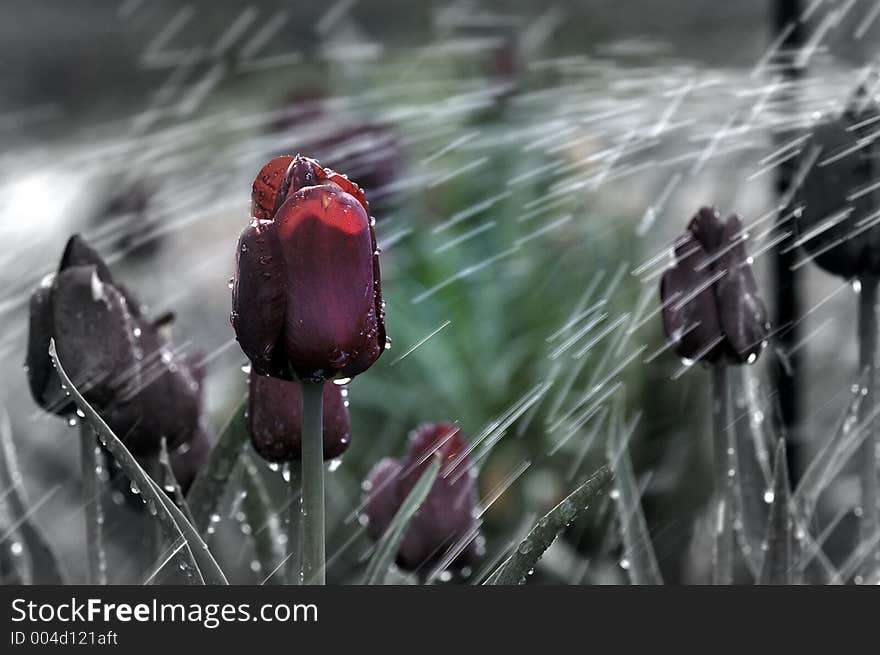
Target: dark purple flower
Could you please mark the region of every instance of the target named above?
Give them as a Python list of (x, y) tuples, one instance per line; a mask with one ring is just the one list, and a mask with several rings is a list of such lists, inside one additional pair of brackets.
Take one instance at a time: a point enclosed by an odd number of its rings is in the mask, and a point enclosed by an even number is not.
[[(272, 462), (285, 462), (301, 459), (301, 383), (252, 374), (249, 383), (249, 399), (248, 422), (252, 443), (256, 451), (266, 460)], [(339, 456), (348, 448), (350, 440), (350, 428), (348, 411), (341, 387), (332, 383), (323, 385), (323, 448), (325, 461)]]
[(231, 320), (240, 344), (257, 373), (290, 380), (321, 381), (339, 377), (351, 378), (369, 368), (386, 348), (386, 339), (377, 246), (363, 191), (345, 177), (321, 167), (316, 161), (299, 156), (275, 158), (264, 167), (254, 182), (252, 201), (253, 222), (241, 233), (236, 258)]
[(739, 217), (733, 214), (723, 223), (717, 211), (710, 208), (702, 208), (692, 219), (685, 234), (677, 240), (675, 245), (676, 263), (663, 274), (660, 287), (664, 329), (668, 340), (674, 344), (677, 354), (683, 358), (714, 363), (744, 363), (754, 361), (763, 349), (769, 330), (767, 312), (758, 292), (757, 286), (745, 248), (746, 235)]
[(410, 434), (408, 447), (405, 457), (399, 461), (388, 458), (381, 460), (370, 473), (365, 486), (367, 493), (365, 512), (368, 519), (368, 532), (373, 539), (381, 537), (402, 503), (413, 488), (435, 455), (441, 458), (440, 471), (424, 503), (412, 520), (401, 545), (397, 560), (402, 567), (412, 570), (435, 562), (460, 540), (472, 538), (452, 564), (463, 567), (479, 556), (482, 546), (482, 538), (477, 531), (478, 525), (475, 515), (477, 503), (476, 482), (476, 471), (470, 459), (466, 439), (456, 425), (447, 423), (431, 424), (425, 423)]
[(78, 236), (73, 236), (67, 244), (57, 274), (45, 280), (32, 296), (26, 367), (31, 392), (37, 403), (48, 411), (65, 416), (72, 415), (76, 408), (61, 388), (61, 383), (48, 355), (50, 340), (54, 338), (58, 355), (72, 381), (131, 450), (137, 454), (157, 453), (163, 435), (172, 448), (188, 440), (197, 428), (201, 409), (200, 382), (184, 357), (174, 351), (159, 332), (163, 321), (151, 322), (142, 313), (142, 309), (123, 286), (115, 281), (101, 257)]
[(802, 207), (795, 209), (794, 222), (799, 243), (824, 270), (848, 279), (865, 275), (880, 275), (880, 224), (876, 213), (880, 206), (876, 184), (878, 169), (876, 164), (877, 148), (875, 144), (878, 110), (874, 103), (866, 103), (858, 98), (840, 118), (814, 126), (805, 152), (818, 154), (815, 163), (811, 166), (800, 188)]

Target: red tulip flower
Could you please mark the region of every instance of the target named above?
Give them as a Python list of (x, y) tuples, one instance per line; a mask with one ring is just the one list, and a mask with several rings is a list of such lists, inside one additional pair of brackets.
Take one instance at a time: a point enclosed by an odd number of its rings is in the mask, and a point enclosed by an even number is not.
[[(266, 460), (272, 462), (287, 462), (300, 459), (302, 450), (301, 401), (301, 384), (253, 374), (250, 378), (249, 391), (248, 425), (254, 449)], [(348, 448), (350, 440), (349, 414), (341, 389), (337, 384), (325, 384), (323, 388), (323, 453), (325, 461), (339, 456)]]
[[(412, 520), (403, 539), (397, 557), (398, 564), (407, 569), (414, 570), (437, 561), (460, 539), (465, 539), (477, 529), (475, 514), (477, 504), (476, 483), (476, 470), (469, 455), (467, 441), (456, 425), (447, 423), (431, 424), (425, 423), (411, 433), (406, 456), (399, 461), (389, 458), (382, 459), (373, 469), (367, 479), (367, 495), (365, 512), (369, 520), (368, 533), (376, 540), (385, 532), (397, 511), (428, 466), (435, 452), (441, 459), (440, 471), (422, 506)], [(465, 566), (479, 556), (482, 548), (482, 537), (478, 534), (452, 563), (456, 567)]]
[(362, 190), (342, 175), (321, 167), (315, 160), (299, 156), (277, 157), (264, 166), (254, 182), (252, 200), (252, 222), (240, 235), (236, 258), (231, 320), (242, 348), (251, 360), (255, 373), (290, 380), (319, 382), (335, 378), (350, 378), (368, 369), (385, 350), (386, 340), (377, 249), (373, 226)]

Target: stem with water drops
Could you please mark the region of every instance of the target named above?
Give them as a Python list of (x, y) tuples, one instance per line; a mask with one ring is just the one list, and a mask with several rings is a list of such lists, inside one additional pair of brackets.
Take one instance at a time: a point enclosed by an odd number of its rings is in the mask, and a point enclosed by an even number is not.
[(302, 567), (304, 583), (323, 585), (325, 580), (324, 487), (323, 436), (323, 383), (303, 381), (302, 386), (302, 475), (301, 479), (302, 493)]
[[(858, 321), (858, 331), (860, 355), (860, 370), (864, 383), (864, 397), (859, 410), (859, 420), (867, 434), (861, 447), (859, 458), (861, 485), (861, 508), (859, 536), (860, 545), (875, 541), (880, 527), (880, 508), (878, 504), (877, 453), (877, 420), (872, 418), (877, 400), (876, 385), (878, 326), (878, 287), (880, 280), (877, 276), (863, 276), (860, 280)], [(876, 544), (864, 560), (860, 578), (865, 582), (871, 582), (876, 575), (880, 550)]]
[(295, 464), (286, 468), (288, 488), (287, 527), (287, 562), (286, 567), (288, 584), (293, 585), (302, 584), (303, 568), (301, 536), (303, 531), (302, 484), (301, 472)]
[(88, 569), (88, 584), (106, 585), (106, 557), (103, 545), (103, 528), (104, 518), (102, 500), (102, 471), (100, 463), (100, 453), (95, 433), (88, 421), (80, 421), (81, 443), (81, 466), (83, 479), (84, 509), (86, 533)]
[(716, 585), (732, 585), (733, 576), (734, 538), (733, 529), (733, 480), (730, 475), (733, 465), (731, 454), (730, 418), (730, 396), (727, 367), (723, 365), (712, 366), (713, 381), (712, 398), (713, 432), (713, 451), (716, 513), (713, 528), (714, 534), (712, 583)]

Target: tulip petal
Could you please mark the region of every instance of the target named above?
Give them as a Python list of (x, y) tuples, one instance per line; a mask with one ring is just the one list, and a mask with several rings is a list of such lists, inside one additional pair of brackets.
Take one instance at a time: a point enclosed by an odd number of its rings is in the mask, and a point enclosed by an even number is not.
[(860, 230), (860, 223), (876, 210), (876, 191), (857, 194), (875, 181), (870, 162), (870, 146), (853, 150), (860, 135), (849, 129), (853, 120), (843, 117), (836, 121), (817, 125), (813, 130), (811, 145), (820, 147), (819, 162), (811, 167), (801, 187), (800, 197), (804, 205), (802, 210), (795, 215), (795, 225), (804, 250), (813, 255), (817, 264), (828, 271), (848, 279), (866, 273), (880, 274), (880, 225)]
[(370, 537), (374, 539), (380, 538), (392, 521), (400, 505), (397, 490), (397, 483), (402, 470), (401, 464), (395, 459), (386, 457), (381, 460), (373, 467), (366, 480), (366, 495), (365, 514), (368, 518), (367, 531)]
[(721, 244), (723, 227), (719, 212), (714, 207), (702, 207), (691, 220), (688, 226), (688, 230), (702, 247), (704, 251), (711, 254), (717, 251)]
[(284, 334), (287, 356), (298, 377), (305, 380), (326, 380), (345, 372), (347, 378), (363, 371), (379, 357), (384, 347), (379, 345), (379, 333), (384, 331), (377, 309), (373, 240), (368, 217), (361, 204), (333, 183), (303, 188), (290, 196), (277, 212), (275, 220), (285, 259), (286, 309)]
[(52, 364), (49, 354), (49, 347), (53, 334), (54, 317), (52, 303), (52, 287), (54, 276), (50, 278), (33, 293), (30, 300), (28, 341), (26, 359), (25, 363), (30, 391), (37, 404), (47, 410), (63, 415), (74, 412), (74, 405), (66, 396), (61, 387), (61, 381)]
[(413, 519), (402, 543), (399, 558), (404, 567), (415, 569), (427, 562), (436, 561), (455, 541), (471, 532), (477, 523), (474, 515), (477, 501), (475, 480), (476, 472), (468, 453), (468, 446), (464, 436), (456, 425), (447, 423), (421, 425), (411, 433), (407, 452), (403, 462), (404, 469), (398, 485), (398, 504), (408, 495), (433, 457), (439, 455), (441, 462), (440, 472), (419, 512)]
[(95, 250), (78, 234), (74, 234), (68, 241), (60, 261), (59, 268), (59, 272), (78, 266), (95, 266), (100, 280), (107, 283), (113, 283), (112, 276), (105, 262)]
[(716, 271), (725, 273), (716, 284), (716, 295), (721, 328), (726, 337), (730, 355), (739, 363), (746, 363), (751, 357), (759, 355), (769, 331), (767, 311), (759, 293), (757, 284), (746, 251), (742, 223), (737, 215), (731, 215), (725, 225), (722, 238), (722, 252), (714, 266)]
[(700, 243), (688, 232), (676, 244), (677, 265), (666, 270), (661, 279), (660, 290), (664, 330), (668, 341), (674, 343), (676, 353), (682, 358), (716, 361), (722, 352), (721, 333), (713, 288), (711, 267), (706, 265), (707, 255)]
[(130, 388), (138, 386), (138, 362), (134, 339), (135, 326), (124, 298), (112, 285), (102, 282), (95, 266), (77, 266), (60, 272), (54, 282), (52, 292), (55, 340), (59, 358), (63, 360), (68, 373), (86, 399), (99, 407), (107, 404), (124, 386)]
[(136, 337), (136, 345), (141, 356), (138, 362), (138, 386), (127, 388), (125, 392), (117, 394), (106, 410), (108, 423), (132, 451), (137, 454), (154, 454), (159, 451), (161, 438), (165, 438), (170, 449), (190, 440), (197, 428), (202, 408), (200, 386), (185, 358), (181, 355), (173, 352), (155, 330), (148, 324), (142, 323)]
[[(249, 385), (248, 425), (253, 446), (264, 459), (271, 462), (287, 462), (301, 459), (301, 413), (302, 397), (301, 384), (270, 377), (251, 374)], [(323, 386), (323, 453), (325, 461), (340, 456), (347, 448), (350, 442), (350, 429), (349, 416), (341, 388), (337, 385), (330, 383)]]
[(286, 376), (286, 366), (281, 353), (276, 351), (285, 317), (285, 265), (280, 243), (277, 238), (275, 225), (267, 221), (253, 221), (241, 234), (236, 252), (235, 275), (233, 287), (233, 306), (231, 321), (241, 347), (250, 360), (256, 373)]
[(251, 216), (257, 220), (271, 220), (279, 204), (278, 199), (279, 191), (284, 181), (289, 167), (294, 158), (290, 156), (280, 156), (269, 161), (260, 171), (253, 183), (251, 203)]

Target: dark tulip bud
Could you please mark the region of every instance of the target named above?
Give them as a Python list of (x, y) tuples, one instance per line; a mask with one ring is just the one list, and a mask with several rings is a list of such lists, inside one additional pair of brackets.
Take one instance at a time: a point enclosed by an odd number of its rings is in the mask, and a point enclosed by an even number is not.
[(190, 439), (197, 428), (201, 409), (200, 386), (185, 358), (173, 352), (160, 334), (160, 326), (145, 319), (123, 286), (115, 281), (101, 257), (79, 237), (74, 235), (69, 241), (62, 257), (58, 273), (44, 282), (32, 295), (26, 366), (30, 388), (35, 401), (46, 410), (62, 415), (71, 415), (75, 408), (61, 388), (61, 383), (48, 355), (49, 341), (54, 338), (58, 355), (74, 384), (135, 454), (156, 454), (163, 436), (172, 448)]
[(812, 135), (803, 152), (818, 153), (816, 161), (810, 168), (800, 188), (801, 207), (795, 209), (794, 220), (798, 242), (824, 270), (847, 279), (867, 275), (880, 275), (880, 222), (876, 213), (880, 205), (876, 180), (878, 174), (876, 137), (875, 133), (880, 112), (873, 102), (867, 103), (858, 97), (850, 109), (837, 119), (817, 125), (812, 130)]
[[(272, 462), (286, 462), (301, 459), (301, 413), (302, 395), (300, 383), (253, 374), (250, 375), (248, 421), (252, 444), (257, 452), (266, 460)], [(323, 451), (325, 461), (343, 455), (350, 442), (350, 428), (348, 411), (341, 387), (332, 383), (323, 385)]]
[(452, 564), (464, 567), (480, 554), (482, 539), (476, 531), (478, 526), (476, 516), (477, 499), (476, 488), (476, 471), (471, 461), (466, 440), (456, 425), (445, 423), (435, 424), (423, 424), (411, 433), (406, 455), (399, 464), (387, 459), (380, 461), (368, 477), (366, 510), (369, 534), (376, 539), (384, 532), (396, 512), (434, 457), (441, 458), (440, 471), (424, 503), (412, 520), (401, 545), (397, 560), (402, 567), (412, 570), (437, 562), (455, 542), (476, 534)]
[[(338, 377), (350, 378), (368, 369), (385, 348), (386, 340), (378, 258), (373, 225), (362, 190), (345, 177), (321, 167), (316, 161), (299, 156), (277, 158), (265, 166), (255, 182), (253, 201), (255, 220), (243, 231), (238, 244), (233, 292), (232, 323), (241, 346), (258, 372), (283, 379), (322, 381)], [(284, 176), (275, 174), (287, 163)]]
[(366, 495), (365, 515), (368, 517), (367, 532), (370, 537), (375, 540), (379, 539), (392, 521), (399, 507), (399, 503), (397, 495), (397, 480), (402, 470), (401, 464), (394, 458), (386, 457), (379, 461), (370, 472), (364, 484)]
[(769, 330), (766, 308), (758, 293), (757, 285), (745, 247), (746, 236), (740, 218), (734, 214), (723, 223), (715, 209), (702, 208), (691, 221), (685, 234), (675, 242), (676, 264), (664, 272), (660, 286), (664, 329), (668, 340), (675, 345), (676, 353), (682, 358), (713, 363), (723, 362), (740, 364), (754, 361), (763, 349)]

